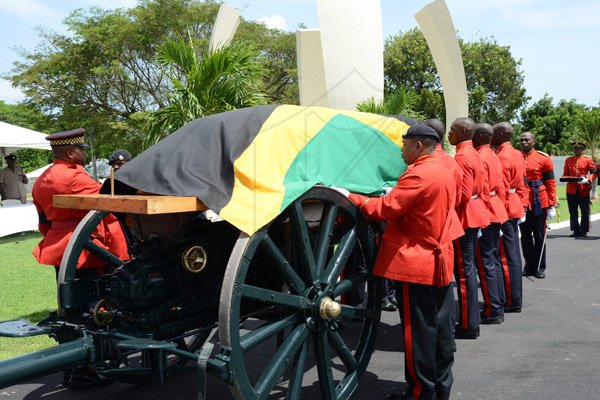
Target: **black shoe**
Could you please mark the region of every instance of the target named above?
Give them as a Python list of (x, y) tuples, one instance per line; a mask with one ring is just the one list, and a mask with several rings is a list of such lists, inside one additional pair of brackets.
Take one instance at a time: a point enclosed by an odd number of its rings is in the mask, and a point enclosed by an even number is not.
[(535, 273), (535, 277), (539, 279), (544, 279), (545, 277), (545, 273), (542, 271), (538, 271), (540, 272)]
[(504, 312), (507, 313), (521, 313), (522, 311), (522, 307), (520, 306), (513, 306), (509, 307), (504, 307)]
[(397, 311), (397, 306), (392, 303), (388, 298), (385, 298), (382, 302), (382, 310), (390, 312)]
[(533, 276), (534, 274), (534, 273), (529, 271), (525, 269), (523, 269), (522, 274), (522, 276)]
[(504, 323), (504, 316), (502, 315), (498, 316), (492, 317), (481, 318), (480, 324), (501, 324), (503, 321)]
[(478, 339), (476, 338), (480, 336), (480, 331), (479, 327), (475, 328), (471, 328), (465, 329), (457, 327), (455, 331), (455, 338), (458, 339)]
[(580, 237), (582, 234), (580, 232), (576, 231), (574, 232), (573, 233), (568, 236), (570, 237)]
[(583, 232), (578, 236), (581, 237), (587, 237), (587, 232)]

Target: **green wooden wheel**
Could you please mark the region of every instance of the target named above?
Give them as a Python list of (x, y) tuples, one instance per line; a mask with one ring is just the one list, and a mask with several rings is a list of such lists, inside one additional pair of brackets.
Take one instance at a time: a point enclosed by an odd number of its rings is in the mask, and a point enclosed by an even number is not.
[(96, 228), (109, 213), (105, 211), (93, 211), (88, 212), (75, 229), (66, 247), (61, 263), (57, 282), (59, 295), (58, 298), (59, 312), (64, 314), (64, 306), (61, 299), (60, 290), (61, 285), (67, 284), (75, 280), (77, 262), (83, 250), (87, 250), (97, 257), (106, 262), (106, 265), (115, 268), (123, 264), (123, 261), (107, 250), (95, 244), (91, 239), (92, 234)]
[[(347, 399), (354, 391), (369, 362), (381, 311), (381, 284), (371, 274), (375, 250), (374, 235), (367, 222), (351, 202), (334, 190), (316, 186), (292, 203), (277, 219), (251, 237), (241, 234), (230, 256), (221, 292), (219, 319), (219, 332), (222, 355), (229, 357), (231, 391), (237, 399), (265, 399), (272, 394), (286, 394), (286, 399), (298, 399), (302, 391), (319, 391), (321, 399)], [(342, 304), (344, 296), (356, 292), (360, 285), (367, 288), (363, 305)], [(355, 322), (335, 317), (338, 312)], [(311, 392), (309, 398), (319, 397)]]

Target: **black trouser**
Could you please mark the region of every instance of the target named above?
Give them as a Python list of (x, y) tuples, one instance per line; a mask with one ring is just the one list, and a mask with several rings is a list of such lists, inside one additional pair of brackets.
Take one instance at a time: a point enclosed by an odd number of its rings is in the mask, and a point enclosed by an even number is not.
[(400, 317), (404, 331), (405, 353), (405, 378), (408, 385), (409, 399), (449, 399), (453, 378), (451, 369), (454, 359), (450, 326), (450, 316), (453, 311), (453, 297), (450, 285), (440, 288), (433, 286), (395, 281)]
[(475, 251), (478, 229), (476, 228), (466, 228), (465, 235), (454, 241), (455, 257), (455, 264), (454, 271), (457, 290), (459, 307), (458, 320), (458, 326), (463, 329), (474, 329), (479, 327), (480, 321), (478, 298), (477, 275), (475, 263)]
[(541, 215), (535, 215), (534, 211), (528, 209), (526, 213), (526, 220), (520, 225), (521, 237), (521, 241), (525, 263), (524, 269), (527, 274), (532, 275), (538, 272), (544, 272), (546, 268), (546, 250), (544, 244), (543, 246), (546, 232), (546, 225), (547, 209), (543, 207)]
[(522, 307), (522, 264), (518, 231), (518, 219), (514, 218), (505, 222), (501, 227), (503, 235), (500, 241), (500, 255), (502, 263), (506, 295), (506, 300), (505, 305), (508, 307)]
[(504, 295), (504, 283), (499, 253), (499, 241), (500, 223), (493, 223), (482, 230), (482, 236), (478, 239), (477, 258), (477, 268), (481, 285), (481, 290), (484, 304), (483, 311), (483, 316), (487, 318), (495, 318), (503, 315)]
[[(590, 196), (584, 197), (580, 195), (579, 189), (578, 188), (575, 194), (571, 194), (567, 193), (567, 200), (570, 217), (570, 230), (578, 234), (589, 232), (590, 214)], [(581, 224), (579, 221), (579, 207), (581, 210)]]

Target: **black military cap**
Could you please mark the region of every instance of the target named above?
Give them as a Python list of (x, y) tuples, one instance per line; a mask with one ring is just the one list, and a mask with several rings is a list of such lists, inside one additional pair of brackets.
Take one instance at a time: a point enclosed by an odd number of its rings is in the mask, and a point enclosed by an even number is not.
[(418, 124), (410, 127), (402, 138), (413, 139), (419, 139), (426, 138), (436, 140), (434, 141), (439, 142), (439, 136), (435, 130), (431, 127), (427, 125), (422, 124)]
[(7, 156), (4, 159), (7, 161), (14, 161), (18, 158), (17, 157), (15, 154), (11, 154)]
[(581, 147), (585, 149), (586, 147), (587, 146), (583, 143), (579, 141), (574, 141), (571, 143), (572, 147)]
[(119, 161), (123, 161), (127, 162), (131, 160), (132, 156), (129, 151), (128, 151), (124, 149), (118, 149), (113, 152), (109, 158), (109, 165), (112, 165), (111, 166), (115, 163)]
[(90, 147), (84, 142), (84, 138), (85, 128), (78, 128), (73, 130), (55, 133), (47, 136), (45, 139), (50, 141), (50, 145), (52, 146), (75, 145), (83, 147)]

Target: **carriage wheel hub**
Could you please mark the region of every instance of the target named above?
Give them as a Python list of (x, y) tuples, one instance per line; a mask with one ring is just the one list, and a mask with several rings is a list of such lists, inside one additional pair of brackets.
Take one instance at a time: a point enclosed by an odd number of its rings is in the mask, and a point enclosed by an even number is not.
[(338, 317), (341, 313), (341, 305), (337, 302), (333, 300), (329, 297), (325, 297), (321, 300), (319, 308), (320, 316), (324, 319), (328, 319)]

